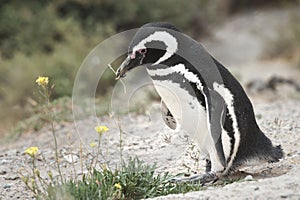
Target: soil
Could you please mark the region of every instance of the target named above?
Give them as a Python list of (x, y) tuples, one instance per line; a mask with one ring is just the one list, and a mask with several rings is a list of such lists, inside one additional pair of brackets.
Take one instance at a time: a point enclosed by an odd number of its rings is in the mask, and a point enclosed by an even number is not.
[[(277, 163), (262, 163), (250, 166), (244, 166), (238, 176), (243, 179), (248, 175), (252, 176), (249, 181), (237, 182), (224, 186), (210, 186), (207, 190), (178, 195), (172, 195), (158, 199), (203, 199), (210, 198), (214, 199), (237, 198), (283, 198), (300, 199), (300, 193), (300, 113), (300, 105), (298, 100), (283, 101), (279, 100), (271, 103), (258, 103), (254, 105), (259, 125), (274, 144), (281, 144), (285, 153), (285, 157)], [(174, 175), (178, 173), (192, 174), (204, 172), (204, 162), (203, 157), (199, 156), (183, 132), (170, 131), (167, 127), (162, 127), (163, 122), (158, 112), (151, 116), (151, 123), (149, 117), (139, 115), (120, 118), (121, 127), (127, 126), (122, 135), (123, 156), (125, 160), (130, 156), (137, 156), (148, 164), (157, 163), (158, 172), (169, 172)], [(55, 169), (52, 132), (46, 127), (40, 131), (22, 136), (15, 142), (1, 147), (0, 162), (0, 194), (3, 199), (32, 199), (32, 194), (26, 188), (20, 177), (21, 173), (26, 174), (25, 169), (30, 170), (30, 156), (22, 154), (26, 148), (32, 146), (38, 146), (46, 161), (42, 162), (41, 155), (37, 165), (43, 177), (47, 177), (46, 171)], [(87, 153), (95, 150), (88, 145), (98, 137), (93, 128), (96, 124), (91, 118), (77, 122), (81, 130), (76, 131), (73, 124), (56, 125), (59, 150), (60, 148), (62, 170), (64, 174), (81, 175), (80, 158), (80, 143), (83, 143), (84, 160), (89, 160)], [(102, 142), (104, 158), (99, 159), (99, 163), (109, 161), (111, 167), (118, 166), (120, 162), (120, 144), (118, 127), (110, 117), (100, 117), (100, 122), (110, 128), (106, 135), (103, 135)], [(74, 172), (72, 164), (72, 156), (75, 164), (76, 172)]]

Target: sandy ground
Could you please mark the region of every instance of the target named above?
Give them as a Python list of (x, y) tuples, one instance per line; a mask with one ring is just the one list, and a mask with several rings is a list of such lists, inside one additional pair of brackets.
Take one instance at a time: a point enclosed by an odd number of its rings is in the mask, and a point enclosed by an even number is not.
[[(256, 115), (260, 116), (258, 122), (262, 129), (272, 140), (276, 144), (281, 144), (286, 155), (280, 162), (271, 164), (267, 163), (251, 166), (246, 166), (240, 170), (250, 173), (253, 177), (252, 181), (237, 182), (224, 186), (213, 186), (204, 191), (194, 192), (182, 195), (171, 195), (160, 199), (207, 199), (247, 198), (251, 199), (260, 198), (283, 198), (300, 199), (300, 193), (300, 104), (297, 100), (283, 101), (279, 100), (271, 103), (259, 103), (255, 104)], [(196, 172), (201, 173), (204, 169), (204, 161), (200, 155), (198, 162), (191, 158), (198, 153), (191, 150), (190, 142), (186, 138), (183, 132), (172, 132), (167, 127), (163, 127), (163, 122), (158, 113), (151, 116), (151, 121), (146, 116), (125, 116), (120, 119), (120, 124), (126, 125), (123, 136), (123, 159), (132, 156), (137, 156), (149, 164), (157, 163), (159, 173), (168, 171), (172, 174), (182, 173), (191, 174)], [(42, 131), (23, 136), (16, 142), (0, 147), (0, 194), (3, 199), (30, 199), (32, 194), (26, 190), (20, 178), (20, 171), (26, 174), (24, 169), (28, 169), (29, 161), (28, 156), (21, 153), (29, 146), (38, 146), (42, 153), (46, 158), (46, 162), (38, 161), (38, 168), (42, 171), (42, 175), (46, 177), (46, 171), (55, 169), (54, 163), (53, 142), (51, 132), (46, 126)], [(87, 152), (94, 152), (88, 145), (98, 136), (93, 129), (96, 123), (91, 118), (79, 122), (80, 130), (76, 131), (73, 123), (56, 126), (61, 156), (62, 171), (67, 174), (75, 174), (71, 163), (71, 154), (75, 162), (76, 174), (81, 175), (79, 153), (81, 141), (84, 146), (84, 156), (87, 161)], [(120, 164), (119, 133), (117, 126), (109, 116), (98, 119), (111, 129), (102, 139), (104, 158), (100, 158), (100, 163), (107, 160), (112, 167)]]
[[(262, 130), (270, 137), (274, 144), (281, 144), (286, 155), (280, 162), (271, 164), (267, 163), (251, 166), (245, 166), (242, 171), (252, 174), (252, 180), (236, 182), (223, 186), (212, 186), (203, 191), (193, 192), (185, 194), (171, 195), (157, 199), (278, 199), (300, 199), (300, 108), (299, 95), (292, 89), (284, 86), (275, 91), (268, 91), (261, 93), (249, 93), (254, 105), (257, 120)], [(266, 80), (273, 75), (281, 75), (288, 78), (300, 79), (299, 72), (283, 61), (276, 61), (268, 62), (259, 60), (261, 53), (261, 35), (257, 34), (257, 29), (265, 34), (269, 34), (269, 27), (262, 26), (276, 19), (285, 20), (286, 13), (276, 11), (260, 13), (254, 12), (230, 20), (216, 30), (213, 40), (205, 42), (204, 46), (223, 63), (227, 66), (233, 66), (229, 69), (244, 83), (255, 78)], [(149, 164), (157, 163), (158, 172), (164, 172), (168, 171), (172, 174), (183, 173), (190, 174), (204, 172), (204, 160), (191, 145), (192, 140), (187, 138), (185, 133), (181, 131), (175, 132), (165, 127), (160, 115), (158, 105), (154, 105), (150, 115), (139, 115), (133, 114), (122, 116), (118, 120), (123, 130), (122, 139), (123, 159), (132, 156), (137, 156)], [(97, 120), (102, 124), (107, 126), (111, 129), (102, 137), (103, 156), (98, 163), (109, 161), (111, 168), (120, 164), (120, 136), (118, 127), (112, 118), (105, 116), (98, 119), (89, 118), (73, 123), (55, 125), (61, 157), (62, 172), (69, 175), (79, 175), (86, 171), (81, 170), (80, 155), (80, 144), (83, 144), (83, 157), (89, 161), (88, 153), (96, 151), (88, 145), (98, 137), (93, 128), (97, 125)], [(44, 127), (42, 130), (21, 136), (17, 141), (0, 146), (0, 199), (32, 199), (32, 195), (25, 187), (20, 178), (20, 173), (26, 174), (29, 164), (28, 156), (23, 154), (26, 147), (37, 146), (46, 159), (46, 163), (40, 159), (37, 163), (42, 175), (46, 177), (46, 172), (55, 168), (53, 148), (53, 138), (49, 127)], [(234, 51), (234, 49), (247, 49), (247, 51)], [(71, 163), (72, 159), (75, 164), (75, 171)], [(233, 33), (240, 36), (234, 39)]]

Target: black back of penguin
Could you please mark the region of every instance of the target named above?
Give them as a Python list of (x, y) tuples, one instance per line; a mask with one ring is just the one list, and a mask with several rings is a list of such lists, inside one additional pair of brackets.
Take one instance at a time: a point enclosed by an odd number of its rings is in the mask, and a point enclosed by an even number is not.
[(236, 110), (236, 115), (239, 122), (239, 126), (241, 137), (239, 148), (236, 157), (234, 161), (233, 168), (243, 164), (243, 162), (253, 159), (260, 159), (269, 162), (276, 162), (284, 156), (283, 151), (280, 145), (274, 147), (271, 141), (261, 130), (258, 125), (256, 121), (254, 112), (252, 104), (250, 100), (242, 87), (239, 83), (227, 69), (223, 65), (213, 58), (220, 72), (224, 82), (224, 85), (231, 89), (232, 94), (233, 93), (236, 100), (234, 102)]

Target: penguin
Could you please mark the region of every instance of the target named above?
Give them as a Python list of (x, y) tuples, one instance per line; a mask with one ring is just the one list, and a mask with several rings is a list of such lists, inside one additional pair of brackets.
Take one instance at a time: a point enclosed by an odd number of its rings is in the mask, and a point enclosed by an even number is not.
[(201, 174), (186, 178), (180, 179), (183, 181), (194, 181), (203, 184), (215, 181), (224, 176), (232, 172), (236, 169), (252, 159), (259, 160), (266, 162), (276, 162), (283, 157), (284, 153), (280, 145), (274, 146), (271, 141), (261, 130), (256, 121), (252, 103), (237, 79), (198, 42), (183, 33), (173, 25), (165, 22), (153, 22), (144, 25), (138, 29), (131, 42), (128, 48), (127, 57), (118, 68), (116, 72), (116, 79), (124, 78), (128, 72), (137, 67), (145, 67), (148, 74), (152, 80), (155, 88), (161, 99), (162, 111), (163, 119), (168, 127), (172, 129), (181, 129), (187, 132), (193, 138), (206, 158), (206, 170), (205, 174)]

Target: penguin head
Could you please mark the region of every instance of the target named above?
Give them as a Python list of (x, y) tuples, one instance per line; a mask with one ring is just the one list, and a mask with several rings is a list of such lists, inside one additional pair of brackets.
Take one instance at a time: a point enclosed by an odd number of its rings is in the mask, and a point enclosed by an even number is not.
[(175, 32), (180, 32), (176, 27), (168, 23), (162, 22), (156, 22), (154, 23), (149, 23), (142, 26), (137, 32), (133, 38), (129, 46), (126, 59), (122, 63), (118, 69), (116, 74), (117, 78), (115, 79), (123, 78), (127, 72), (134, 68), (139, 66), (146, 65), (158, 64), (170, 58), (178, 49), (178, 42), (173, 33)]

